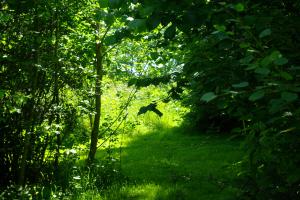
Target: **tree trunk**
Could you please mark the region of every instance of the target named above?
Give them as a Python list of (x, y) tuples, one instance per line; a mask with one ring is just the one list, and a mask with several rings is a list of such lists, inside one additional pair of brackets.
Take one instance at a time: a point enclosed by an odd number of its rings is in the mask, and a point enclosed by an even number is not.
[(96, 104), (95, 108), (96, 114), (95, 114), (93, 126), (91, 134), (91, 138), (90, 149), (88, 157), (88, 163), (90, 163), (94, 161), (97, 148), (98, 139), (100, 122), (101, 112), (101, 98), (102, 94), (101, 87), (103, 75), (103, 62), (102, 64), (103, 58), (102, 45), (99, 41), (98, 37), (96, 37), (96, 73), (95, 92), (95, 100)]
[[(32, 99), (30, 99), (28, 103), (29, 105), (27, 112), (28, 123), (25, 132), (23, 147), (20, 159), (20, 165), (19, 170), (18, 179), (17, 183), (20, 185), (25, 185), (26, 181), (26, 174), (25, 174), (27, 166), (28, 159), (28, 155), (30, 155), (31, 142), (31, 138), (34, 130), (34, 126), (36, 119), (36, 114), (34, 110), (38, 91), (37, 86), (39, 77), (39, 73), (37, 67), (34, 65), (32, 66), (33, 74), (31, 85), (31, 91)], [(34, 54), (34, 60), (36, 64), (40, 64), (40, 56), (39, 58), (40, 53), (39, 46), (40, 46), (38, 41), (35, 37), (34, 44), (36, 51)], [(34, 30), (39, 31), (39, 25), (38, 21), (34, 21)], [(34, 16), (38, 16), (38, 10), (36, 9), (34, 13)], [(33, 5), (37, 5), (36, 3)]]
[(18, 180), (18, 184), (20, 185), (24, 185), (26, 180), (25, 172), (26, 170), (28, 153), (30, 145), (30, 134), (33, 134), (28, 131), (26, 131), (25, 136), (24, 146), (23, 153), (21, 159), (19, 174)]
[[(59, 21), (57, 9), (54, 14), (54, 26), (52, 31), (53, 31), (55, 36), (55, 40), (53, 56), (55, 60), (55, 64), (54, 81), (54, 89), (53, 93), (54, 103), (56, 106), (59, 106), (60, 102), (59, 93), (59, 78), (60, 65), (58, 59), (58, 47), (59, 43), (58, 39), (60, 35), (59, 34)], [(56, 176), (57, 178), (58, 174), (58, 169), (60, 153), (61, 141), (61, 132), (59, 131), (56, 135), (56, 150), (54, 162), (54, 168)], [(55, 114), (55, 122), (56, 124), (60, 124), (60, 117), (58, 111)]]

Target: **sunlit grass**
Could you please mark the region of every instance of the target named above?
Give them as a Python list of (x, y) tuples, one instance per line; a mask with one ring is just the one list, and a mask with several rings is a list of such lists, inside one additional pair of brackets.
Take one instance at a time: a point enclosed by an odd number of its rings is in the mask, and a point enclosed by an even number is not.
[[(224, 137), (213, 135), (205, 135), (198, 133), (191, 133), (179, 128), (182, 121), (182, 115), (187, 109), (183, 108), (175, 102), (167, 104), (159, 102), (157, 108), (164, 114), (161, 118), (154, 113), (149, 112), (139, 116), (137, 114), (140, 107), (151, 103), (151, 98), (144, 98), (146, 90), (141, 94), (137, 94), (137, 97), (131, 105), (127, 108), (128, 117), (120, 128), (117, 135), (113, 136), (116, 140), (112, 142), (108, 141), (103, 144), (98, 150), (96, 156), (97, 160), (105, 160), (107, 155), (107, 147), (113, 151), (112, 155), (116, 160), (116, 164), (120, 166), (121, 173), (126, 177), (125, 181), (121, 181), (105, 189), (101, 188), (82, 190), (74, 195), (71, 199), (90, 199), (119, 200), (134, 199), (149, 200), (164, 199), (168, 200), (179, 199), (193, 200), (204, 199), (235, 199), (238, 191), (233, 181), (236, 172), (232, 169), (232, 164), (239, 161), (243, 154), (240, 150), (238, 141), (231, 141)], [(116, 101), (109, 101), (109, 98), (105, 98), (105, 104), (104, 109), (112, 108), (117, 109), (120, 104)], [(138, 122), (134, 129), (126, 129), (125, 127), (132, 121)], [(84, 164), (85, 157), (86, 153), (80, 155), (80, 165)], [(88, 149), (88, 144), (79, 146), (83, 149)], [(101, 137), (99, 141), (99, 145), (105, 140)], [(112, 115), (117, 115), (117, 110)], [(159, 97), (159, 91), (155, 97)], [(86, 121), (85, 126), (89, 125)], [(106, 111), (103, 113), (110, 113)]]
[[(120, 199), (155, 200), (159, 199), (163, 200), (184, 199), (188, 200), (209, 199), (235, 199), (238, 191), (233, 181), (236, 172), (232, 168), (232, 164), (240, 160), (243, 154), (239, 149), (239, 142), (229, 140), (224, 137), (185, 133), (181, 130), (177, 128), (171, 128), (166, 126), (158, 129), (150, 128), (145, 132), (137, 131), (127, 135), (120, 136), (119, 141), (112, 146), (120, 160), (121, 168), (121, 173), (127, 177), (125, 181), (114, 184), (106, 189), (99, 188), (84, 190), (69, 197), (68, 199), (93, 199), (116, 200)], [(97, 159), (101, 160), (106, 156), (105, 148), (100, 148), (97, 154)], [(122, 151), (118, 150), (122, 147)]]
[[(120, 186), (114, 186), (104, 193), (101, 198), (108, 199), (189, 199), (235, 199), (238, 190), (233, 183), (233, 179), (235, 171), (232, 170), (232, 164), (240, 160), (242, 156), (238, 141), (231, 141), (223, 137), (202, 135), (196, 135), (184, 134), (179, 129), (169, 128), (163, 128), (145, 132), (135, 133), (123, 143), (121, 159), (121, 172), (130, 180), (127, 184)], [(104, 152), (99, 151), (98, 157), (100, 158)]]
[(160, 193), (162, 189), (163, 188), (159, 185), (148, 183), (144, 183), (146, 184), (136, 185), (128, 185), (120, 187), (121, 188), (115, 187), (117, 188), (112, 189), (106, 194), (105, 199), (117, 200), (120, 199), (143, 199), (147, 200), (156, 199), (158, 193)]
[(162, 130), (137, 137), (124, 149), (122, 165), (122, 170), (124, 174), (136, 181), (147, 181), (179, 188), (181, 192), (191, 199), (197, 199), (196, 196), (216, 196), (215, 199), (220, 195), (226, 199), (226, 195), (234, 195), (235, 191), (230, 184), (230, 177), (232, 172), (230, 167), (232, 163), (237, 161), (241, 158), (241, 154), (238, 142), (227, 141), (214, 136), (193, 136), (183, 135), (171, 129), (169, 130)]

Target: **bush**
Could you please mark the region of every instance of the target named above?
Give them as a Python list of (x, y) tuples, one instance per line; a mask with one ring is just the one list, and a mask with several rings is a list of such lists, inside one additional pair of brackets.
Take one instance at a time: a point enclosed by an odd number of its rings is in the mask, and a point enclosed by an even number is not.
[(293, 131), (288, 133), (284, 132), (279, 133), (274, 129), (268, 129), (261, 125), (256, 125), (255, 129), (253, 128), (246, 141), (244, 146), (248, 148), (248, 157), (245, 158), (243, 172), (240, 176), (243, 181), (243, 197), (247, 197), (251, 199), (279, 199), (277, 200), (286, 199), (299, 199), (300, 195), (300, 172), (299, 168), (300, 162), (300, 138), (299, 132)]

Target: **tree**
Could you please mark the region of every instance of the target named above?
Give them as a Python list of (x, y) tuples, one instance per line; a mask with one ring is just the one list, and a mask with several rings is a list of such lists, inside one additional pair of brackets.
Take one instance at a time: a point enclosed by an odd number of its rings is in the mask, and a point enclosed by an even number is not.
[[(96, 72), (95, 93), (95, 100), (96, 104), (95, 109), (96, 114), (95, 114), (93, 126), (92, 128), (91, 139), (90, 149), (88, 157), (88, 161), (91, 162), (94, 160), (97, 148), (98, 142), (99, 129), (101, 113), (101, 93), (102, 93), (101, 89), (102, 89), (101, 85), (103, 78), (103, 52), (104, 54), (103, 47), (103, 39), (100, 38), (97, 34), (95, 38), (96, 40), (96, 49), (95, 47), (96, 53), (96, 62), (95, 66)], [(97, 23), (97, 28), (96, 32), (100, 32), (100, 25), (101, 24)], [(105, 35), (102, 37), (105, 38)], [(107, 30), (108, 31), (109, 27)]]
[(24, 2), (10, 1), (5, 1), (1, 2), (1, 31), (1, 80), (1, 133), (3, 133), (0, 140), (2, 149), (0, 157), (1, 165), (1, 185), (10, 183), (10, 181), (17, 182), (22, 185), (27, 181), (35, 181), (39, 178), (42, 167), (51, 162), (45, 159), (47, 149), (51, 151), (55, 145), (56, 153), (53, 165), (57, 168), (59, 155), (61, 127), (60, 124), (61, 109), (63, 102), (60, 96), (60, 90), (64, 87), (62, 75), (64, 72), (62, 66), (63, 64), (59, 62), (61, 54), (60, 47), (61, 40), (68, 32), (66, 24), (72, 22), (71, 16), (80, 6), (80, 1), (77, 5), (69, 1), (28, 1)]
[(299, 163), (299, 147), (299, 138), (297, 134), (299, 130), (299, 78), (297, 74), (299, 62), (299, 45), (294, 43), (300, 39), (297, 35), (299, 28), (298, 18), (300, 5), (298, 1), (281, 0), (275, 1), (245, 1), (241, 2), (223, 1), (142, 1), (137, 1), (142, 5), (137, 8), (139, 14), (144, 13), (142, 17), (149, 25), (153, 22), (165, 26), (164, 37), (166, 41), (183, 33), (184, 39), (181, 45), (185, 48), (186, 58), (184, 68), (176, 75), (177, 87), (188, 89), (188, 93), (181, 95), (184, 104), (190, 107), (192, 111), (188, 116), (190, 123), (204, 131), (211, 127), (220, 132), (229, 132), (223, 129), (224, 125), (231, 124), (233, 132), (246, 137), (248, 142), (248, 158), (244, 161), (246, 170), (242, 172), (246, 180), (247, 188), (242, 188), (246, 194), (253, 198), (267, 199), (265, 198), (279, 199), (288, 197), (292, 199), (296, 197), (299, 190), (299, 176), (295, 176), (295, 168)]
[[(83, 84), (87, 84), (87, 89), (91, 86), (92, 82), (94, 82), (93, 100), (89, 100), (90, 105), (95, 108), (89, 111), (92, 131), (91, 132), (90, 148), (88, 156), (88, 163), (93, 162), (97, 150), (98, 138), (103, 136), (99, 131), (101, 123), (101, 116), (102, 94), (103, 90), (102, 85), (103, 78), (106, 73), (113, 74), (109, 72), (114, 71), (113, 67), (109, 68), (110, 60), (110, 53), (124, 38), (128, 38), (132, 36), (130, 28), (123, 28), (124, 24), (128, 23), (126, 15), (130, 10), (130, 2), (124, 1), (107, 1), (89, 1), (84, 8), (74, 16), (76, 24), (73, 30), (73, 37), (69, 42), (72, 47), (68, 47), (68, 49), (75, 49), (75, 51), (70, 53), (69, 57), (77, 57), (79, 53), (83, 57), (79, 59), (82, 63), (78, 63), (79, 67), (86, 71), (86, 79), (91, 79), (83, 81), (79, 79)], [(93, 70), (89, 64), (90, 63), (94, 64)], [(80, 40), (81, 44), (76, 41)], [(91, 96), (87, 95), (88, 99)], [(91, 116), (93, 112), (94, 117)], [(83, 73), (79, 76), (82, 77)]]

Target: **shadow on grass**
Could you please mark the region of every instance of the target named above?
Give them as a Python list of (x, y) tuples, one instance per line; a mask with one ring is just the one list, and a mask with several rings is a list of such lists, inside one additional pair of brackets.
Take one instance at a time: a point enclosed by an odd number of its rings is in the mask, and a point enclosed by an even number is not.
[(197, 199), (235, 199), (237, 190), (232, 184), (235, 171), (232, 167), (232, 164), (240, 160), (242, 156), (239, 146), (239, 142), (227, 140), (223, 137), (214, 136), (189, 134), (184, 134), (179, 129), (173, 128), (162, 130), (156, 130), (143, 134), (131, 136), (132, 140), (123, 148), (120, 161), (122, 173), (130, 179), (129, 183), (122, 186), (112, 187), (107, 195), (107, 199), (185, 199), (190, 200)]

